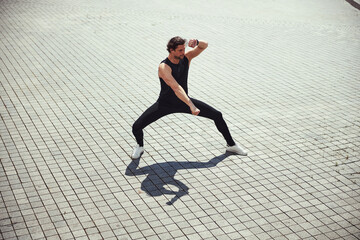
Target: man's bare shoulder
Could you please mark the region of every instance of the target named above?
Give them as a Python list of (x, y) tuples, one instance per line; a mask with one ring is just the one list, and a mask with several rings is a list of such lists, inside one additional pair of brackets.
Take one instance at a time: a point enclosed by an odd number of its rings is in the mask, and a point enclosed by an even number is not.
[(165, 78), (165, 77), (170, 75), (171, 77), (172, 70), (170, 66), (169, 66), (165, 63), (160, 63), (158, 70), (158, 74), (160, 78)]
[(171, 73), (171, 67), (165, 63), (163, 62), (159, 64), (159, 71), (166, 71), (164, 72), (170, 71)]

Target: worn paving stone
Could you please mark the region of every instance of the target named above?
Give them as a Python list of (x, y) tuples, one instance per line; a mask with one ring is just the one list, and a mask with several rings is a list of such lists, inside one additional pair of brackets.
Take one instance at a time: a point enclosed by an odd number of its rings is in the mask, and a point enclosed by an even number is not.
[[(359, 82), (360, 38), (359, 12), (350, 1), (301, 1), (297, 0), (251, 1), (183, 1), (179, 2), (111, 0), (71, 1), (40, 0), (18, 1), (2, 0), (0, 4), (0, 94), (0, 238), (7, 239), (312, 239), (358, 239), (360, 230), (359, 202), (360, 198), (360, 143), (360, 86)], [(140, 162), (132, 161), (129, 156), (135, 143), (130, 127), (139, 115), (157, 99), (160, 87), (156, 67), (167, 56), (166, 43), (174, 35), (207, 40), (210, 47), (192, 62), (189, 78), (189, 95), (208, 103), (221, 111), (235, 140), (249, 150), (249, 156), (224, 155), (225, 143), (212, 121), (188, 115), (175, 114), (159, 120), (145, 129), (145, 152)]]

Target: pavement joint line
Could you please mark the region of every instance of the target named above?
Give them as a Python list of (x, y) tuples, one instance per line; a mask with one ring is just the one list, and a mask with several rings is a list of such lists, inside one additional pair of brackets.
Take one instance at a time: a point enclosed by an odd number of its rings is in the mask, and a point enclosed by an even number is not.
[[(360, 195), (359, 130), (359, 67), (351, 63), (360, 61), (360, 30), (357, 0), (331, 1), (322, 0), (305, 4), (299, 0), (262, 2), (258, 1), (197, 1), (167, 4), (162, 0), (156, 2), (119, 0), (76, 2), (66, 0), (59, 2), (44, 0), (21, 2), (3, 0), (0, 5), (0, 85), (0, 239), (192, 239), (261, 239), (284, 238), (359, 239), (360, 216), (355, 210)], [(190, 95), (221, 110), (234, 138), (251, 152), (247, 157), (227, 156), (223, 159), (225, 143), (211, 120), (176, 114), (164, 118), (145, 129), (146, 150), (132, 176), (125, 174), (133, 162), (129, 157), (135, 142), (131, 129), (132, 124), (142, 112), (156, 100), (160, 88), (156, 67), (167, 56), (166, 41), (174, 35), (207, 40), (210, 47), (192, 62), (189, 78)], [(208, 163), (211, 159), (222, 160), (215, 165)]]

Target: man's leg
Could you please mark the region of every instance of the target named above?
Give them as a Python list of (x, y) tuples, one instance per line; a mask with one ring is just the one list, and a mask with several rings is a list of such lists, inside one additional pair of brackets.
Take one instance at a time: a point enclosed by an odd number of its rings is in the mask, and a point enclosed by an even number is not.
[(199, 116), (208, 118), (213, 120), (214, 121), (217, 128), (222, 134), (226, 141), (228, 146), (227, 151), (233, 152), (242, 155), (248, 155), (246, 154), (248, 153), (235, 143), (230, 133), (227, 125), (222, 116), (222, 113), (205, 103), (196, 99), (191, 98), (191, 99), (194, 104), (200, 111)]
[(143, 147), (144, 143), (143, 142), (143, 129), (150, 124), (154, 122), (162, 117), (171, 113), (172, 113), (171, 109), (167, 108), (159, 107), (159, 103), (157, 102), (154, 104), (145, 111), (135, 122), (132, 127), (132, 131), (135, 137), (137, 142), (140, 147)]
[(222, 134), (226, 141), (229, 146), (231, 146), (235, 145), (235, 143), (230, 133), (227, 125), (222, 116), (222, 113), (209, 105), (203, 102), (196, 99), (191, 98), (192, 101), (197, 108), (201, 110), (198, 116), (205, 117), (213, 120), (214, 121), (217, 128)]

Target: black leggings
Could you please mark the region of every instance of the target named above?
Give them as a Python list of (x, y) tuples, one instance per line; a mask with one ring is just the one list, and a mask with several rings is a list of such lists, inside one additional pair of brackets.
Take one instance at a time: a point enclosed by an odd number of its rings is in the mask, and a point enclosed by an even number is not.
[[(183, 106), (177, 107), (168, 107), (162, 106), (157, 102), (150, 107), (137, 119), (133, 125), (132, 130), (137, 142), (140, 146), (144, 146), (143, 139), (143, 129), (150, 124), (154, 122), (164, 116), (175, 113), (186, 113), (191, 114), (190, 108), (184, 104)], [(208, 118), (214, 120), (215, 124), (217, 128), (222, 134), (226, 141), (229, 146), (236, 145), (232, 138), (226, 123), (223, 118), (221, 113), (207, 104), (198, 100), (191, 98), (191, 99), (194, 104), (200, 111), (199, 116)]]

